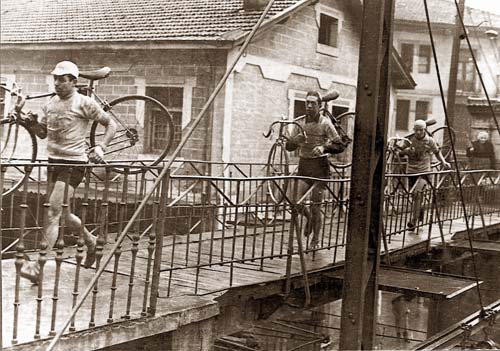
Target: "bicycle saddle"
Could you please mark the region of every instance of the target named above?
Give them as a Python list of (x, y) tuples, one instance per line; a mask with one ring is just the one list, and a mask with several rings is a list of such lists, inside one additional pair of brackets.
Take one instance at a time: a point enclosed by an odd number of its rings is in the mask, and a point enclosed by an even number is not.
[(103, 68), (97, 70), (89, 71), (81, 71), (78, 76), (91, 80), (96, 80), (103, 79), (109, 76), (110, 72), (111, 72), (111, 68), (107, 67), (103, 67)]

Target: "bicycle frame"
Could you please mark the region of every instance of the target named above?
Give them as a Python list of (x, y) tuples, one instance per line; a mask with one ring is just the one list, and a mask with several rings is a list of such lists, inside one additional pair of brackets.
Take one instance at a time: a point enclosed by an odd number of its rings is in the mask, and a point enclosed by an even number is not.
[(93, 97), (112, 118), (119, 124), (124, 128), (128, 130), (128, 127), (116, 116), (112, 110), (110, 110), (111, 107), (107, 101), (99, 96), (96, 91), (93, 84), (95, 80), (89, 80), (88, 84), (77, 85), (78, 90), (81, 94), (81, 92), (85, 92), (84, 96), (85, 95), (89, 97)]

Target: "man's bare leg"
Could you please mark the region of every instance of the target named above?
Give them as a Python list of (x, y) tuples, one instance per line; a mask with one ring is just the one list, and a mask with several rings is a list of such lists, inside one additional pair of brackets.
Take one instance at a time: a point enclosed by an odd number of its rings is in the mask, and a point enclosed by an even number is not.
[(322, 224), (321, 204), (323, 192), (323, 184), (316, 184), (316, 187), (312, 190), (311, 199), (312, 203), (311, 208), (311, 216), (310, 220), (312, 223), (313, 237), (310, 244), (311, 248), (317, 247), (319, 243), (319, 238), (321, 230)]
[[(305, 217), (304, 236), (308, 237), (313, 230), (313, 221), (312, 217), (311, 212), (308, 207), (302, 204), (300, 204), (295, 206), (295, 210), (303, 216)], [(295, 203), (306, 193), (310, 186), (305, 182), (301, 180), (295, 182), (298, 190), (293, 194), (296, 196), (291, 199)]]
[[(50, 206), (48, 211), (47, 226), (45, 229), (45, 234), (48, 246), (47, 249), (51, 251), (56, 243), (59, 233), (59, 223), (63, 210), (62, 206), (64, 201), (65, 183), (61, 181), (56, 181), (50, 194), (49, 203)], [(95, 256), (96, 238), (85, 228), (83, 228), (83, 238), (85, 243), (88, 248), (87, 255), (84, 266), (88, 268), (95, 262)], [(40, 270), (38, 262), (26, 262), (21, 269), (21, 276), (27, 278), (35, 284), (38, 284)], [(68, 213), (65, 218), (67, 226), (79, 232), (82, 224), (80, 219), (72, 213)], [(74, 188), (70, 185), (68, 185), (68, 199), (71, 199), (74, 193)]]

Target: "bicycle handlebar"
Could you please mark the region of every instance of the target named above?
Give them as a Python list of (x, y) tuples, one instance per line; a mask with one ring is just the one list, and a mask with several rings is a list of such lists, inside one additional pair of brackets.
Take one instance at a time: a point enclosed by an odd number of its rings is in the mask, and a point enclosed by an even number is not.
[(264, 138), (268, 138), (273, 134), (274, 130), (275, 129), (273, 129), (276, 124), (280, 124), (281, 126), (288, 125), (294, 125), (298, 127), (300, 131), (300, 133), (306, 136), (306, 134), (302, 126), (298, 123), (297, 122), (297, 118), (296, 120), (289, 121), (291, 120), (282, 120), (274, 121), (269, 127), (269, 129), (267, 133), (263, 133)]
[(26, 100), (37, 99), (37, 98), (50, 97), (55, 96), (56, 94), (55, 92), (51, 92), (49, 93), (45, 93), (33, 95), (30, 95), (26, 96)]

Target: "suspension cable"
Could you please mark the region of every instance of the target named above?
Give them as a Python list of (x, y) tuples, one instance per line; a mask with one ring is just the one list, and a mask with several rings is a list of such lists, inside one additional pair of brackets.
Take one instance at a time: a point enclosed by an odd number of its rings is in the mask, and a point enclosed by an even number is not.
[[(450, 128), (447, 127), (448, 137), (452, 147), (453, 160), (454, 160), (456, 166), (455, 171), (457, 177), (462, 209), (463, 211), (470, 251), (472, 253), (471, 257), (476, 289), (481, 310), (484, 311), (481, 293), (479, 286), (480, 283), (477, 272), (477, 266), (473, 248), (471, 230), (467, 213), (467, 209), (465, 203), (465, 198), (461, 180), (461, 173), (457, 164), (457, 158), (455, 144)], [(426, 18), (433, 56), (434, 61), (436, 68), (436, 72), (440, 91), (440, 95), (443, 107), (446, 123), (449, 127), (449, 118), (446, 103), (444, 96), (444, 91), (442, 83), (434, 40), (429, 14), (427, 0), (424, 0), (424, 5), (426, 16)]]

